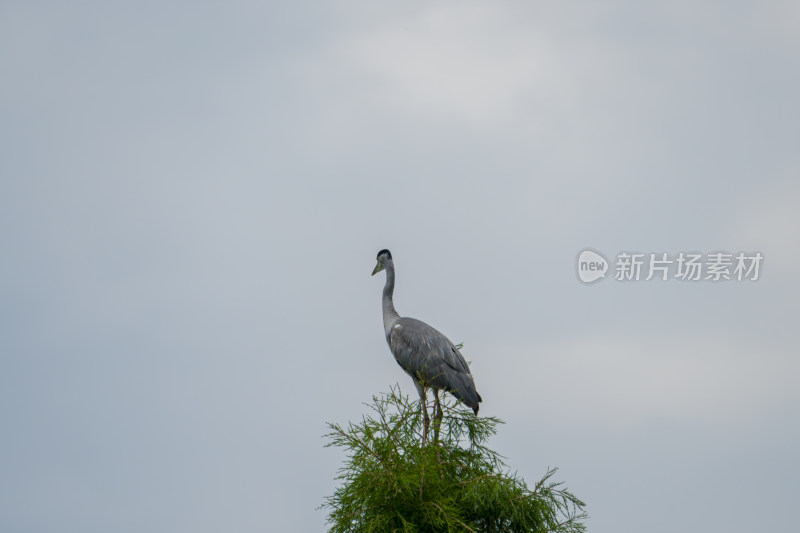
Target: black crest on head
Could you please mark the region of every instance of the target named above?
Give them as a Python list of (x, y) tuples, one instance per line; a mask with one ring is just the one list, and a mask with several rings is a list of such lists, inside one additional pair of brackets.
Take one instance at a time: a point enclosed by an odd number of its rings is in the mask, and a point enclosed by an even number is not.
[(388, 249), (384, 249), (379, 252), (378, 251), (377, 258), (378, 258), (382, 255), (387, 255), (390, 260), (392, 257), (390, 252)]

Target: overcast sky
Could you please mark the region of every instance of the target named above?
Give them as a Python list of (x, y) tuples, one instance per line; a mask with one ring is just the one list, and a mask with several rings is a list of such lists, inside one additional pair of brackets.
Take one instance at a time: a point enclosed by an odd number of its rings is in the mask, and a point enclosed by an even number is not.
[[(592, 533), (789, 531), (800, 486), (797, 331), (800, 292), (800, 9), (796, 2), (268, 2), (234, 0), (225, 2), (1, 2), (0, 10), (0, 530), (7, 532), (315, 532), (324, 529), (325, 512), (316, 509), (333, 490), (343, 454), (324, 446), (325, 423), (359, 419), (369, 398), (398, 382), (407, 393), (415, 390), (385, 347), (380, 311), (383, 276), (369, 277), (379, 249), (390, 248), (397, 268), (397, 311), (428, 322), (464, 346), (483, 402), (481, 412), (507, 421), (491, 443), (529, 483), (556, 465), (559, 479), (587, 503)], [(618, 253), (760, 252), (764, 258), (758, 281), (602, 281), (584, 286), (576, 276), (576, 254), (589, 246), (613, 260)]]

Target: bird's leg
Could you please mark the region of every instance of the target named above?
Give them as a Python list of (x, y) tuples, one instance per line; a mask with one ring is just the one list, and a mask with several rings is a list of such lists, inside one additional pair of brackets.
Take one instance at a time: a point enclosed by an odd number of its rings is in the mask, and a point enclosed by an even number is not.
[(427, 410), (427, 405), (426, 392), (425, 388), (423, 384), (415, 380), (415, 384), (417, 387), (420, 398), (423, 415), (423, 429), (422, 444), (424, 445), (427, 439), (428, 429), (429, 429), (430, 421)]
[(443, 413), (441, 407), (438, 390), (434, 388), (434, 421), (433, 426), (434, 432), (433, 441), (438, 442), (440, 430), (441, 422), (443, 417)]
[(423, 446), (427, 440), (427, 437), (430, 425), (430, 420), (427, 409), (427, 397), (425, 389), (423, 388), (422, 400), (423, 420), (424, 424), (423, 437)]

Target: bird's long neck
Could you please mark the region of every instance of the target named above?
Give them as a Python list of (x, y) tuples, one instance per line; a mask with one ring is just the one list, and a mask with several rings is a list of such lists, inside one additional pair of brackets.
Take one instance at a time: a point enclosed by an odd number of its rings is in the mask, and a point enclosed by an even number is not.
[(385, 333), (388, 334), (393, 324), (399, 317), (399, 316), (395, 309), (393, 302), (393, 295), (395, 280), (395, 270), (392, 262), (388, 261), (385, 268), (386, 274), (386, 282), (383, 291), (382, 305), (383, 311), (383, 317)]

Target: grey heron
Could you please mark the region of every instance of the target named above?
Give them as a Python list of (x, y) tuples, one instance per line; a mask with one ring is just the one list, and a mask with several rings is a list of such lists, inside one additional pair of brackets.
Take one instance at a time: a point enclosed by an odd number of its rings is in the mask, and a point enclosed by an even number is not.
[[(435, 396), (435, 420), (441, 420), (441, 407), (439, 403), (438, 390), (443, 389), (451, 393), (458, 399), (473, 410), (476, 416), (482, 399), (477, 392), (469, 367), (459, 350), (445, 335), (422, 321), (412, 318), (399, 316), (393, 304), (393, 296), (395, 281), (395, 270), (392, 256), (389, 250), (383, 249), (377, 255), (377, 264), (371, 275), (386, 270), (386, 279), (382, 299), (383, 319), (385, 336), (390, 349), (397, 362), (412, 378), (419, 394), (423, 410), (424, 426), (423, 441), (426, 437), (429, 424), (426, 397), (426, 388), (432, 388)], [(435, 434), (439, 432), (435, 424)]]

